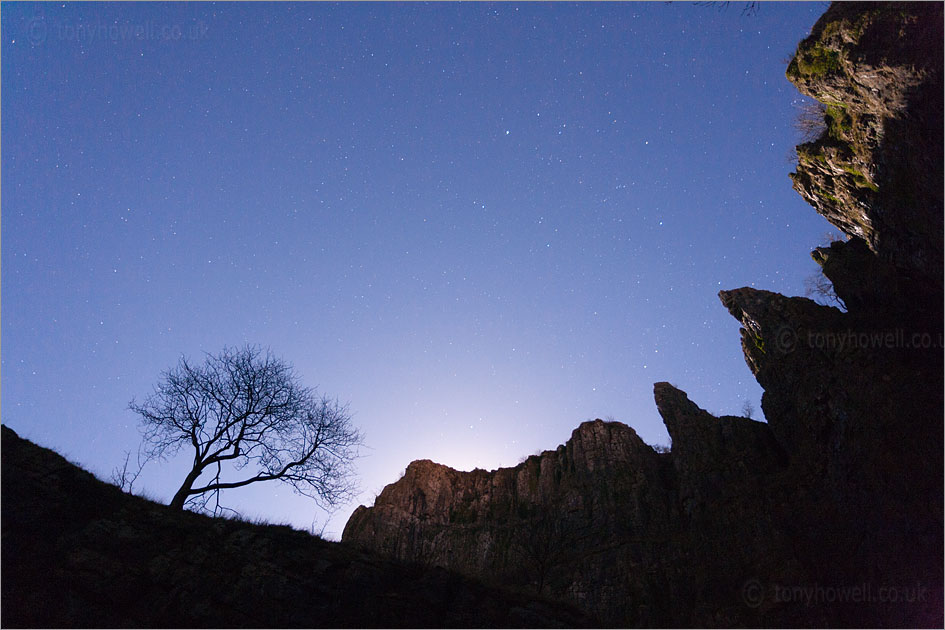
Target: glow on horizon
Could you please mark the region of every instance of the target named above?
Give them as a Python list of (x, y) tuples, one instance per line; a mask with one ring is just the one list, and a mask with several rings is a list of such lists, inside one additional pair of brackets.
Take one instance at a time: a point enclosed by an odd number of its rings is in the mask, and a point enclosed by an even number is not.
[[(336, 538), (350, 513), (415, 459), (430, 459), (457, 469), (506, 467), (565, 442), (581, 421), (611, 416), (629, 425), (651, 446), (669, 441), (651, 395), (654, 381), (672, 381), (710, 413), (738, 413), (747, 398), (759, 411), (761, 390), (741, 357), (737, 323), (718, 302), (717, 291), (750, 285), (798, 296), (816, 266), (808, 256), (830, 226), (791, 189), (795, 105), (804, 99), (784, 77), (785, 61), (825, 8), (821, 3), (766, 3), (752, 16), (681, 3), (223, 3), (7, 3), (2, 10), (2, 333), (3, 421), (24, 437), (61, 452), (105, 479), (141, 441), (127, 401), (144, 395), (177, 359), (246, 343), (267, 346), (297, 368), (305, 384), (348, 404), (367, 441), (358, 469), (362, 493), (330, 516), (276, 483), (232, 492), (225, 501), (244, 512), (305, 528), (326, 518)], [(174, 494), (186, 461), (147, 467), (138, 487), (159, 498)], [(191, 38), (127, 37), (97, 24), (176, 26)]]

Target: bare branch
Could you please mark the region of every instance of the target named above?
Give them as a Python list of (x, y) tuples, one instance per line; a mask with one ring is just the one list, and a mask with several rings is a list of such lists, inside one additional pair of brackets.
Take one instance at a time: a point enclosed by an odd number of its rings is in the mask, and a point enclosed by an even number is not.
[(130, 456), (130, 451), (125, 451), (125, 457), (122, 466), (113, 469), (111, 478), (111, 482), (118, 486), (123, 492), (132, 493), (134, 485), (142, 471), (143, 465), (140, 460), (140, 451), (138, 459), (138, 466), (136, 470), (129, 470)]
[[(318, 398), (313, 389), (302, 386), (292, 367), (257, 347), (247, 346), (239, 349), (224, 349), (218, 356), (208, 355), (203, 365), (194, 365), (182, 358), (176, 367), (163, 373), (163, 380), (143, 403), (130, 402), (129, 408), (141, 416), (146, 452), (152, 457), (162, 459), (174, 455), (183, 444), (190, 443), (194, 449), (193, 465), (171, 503), (175, 507), (187, 506), (205, 510), (211, 497), (219, 510), (219, 491), (241, 487), (257, 482), (280, 480), (293, 486), (296, 492), (330, 507), (354, 493), (352, 465), (363, 437), (351, 424), (348, 409), (327, 398)], [(225, 479), (232, 470), (240, 471), (249, 466), (256, 472), (241, 479)], [(213, 466), (216, 473), (202, 484), (197, 482)]]
[[(846, 305), (836, 292), (833, 282), (824, 274), (822, 269), (819, 267), (805, 278), (805, 296), (820, 304), (827, 306), (834, 306), (846, 312), (847, 309)], [(831, 243), (842, 239), (838, 235), (832, 232), (824, 234), (822, 247), (829, 246)]]

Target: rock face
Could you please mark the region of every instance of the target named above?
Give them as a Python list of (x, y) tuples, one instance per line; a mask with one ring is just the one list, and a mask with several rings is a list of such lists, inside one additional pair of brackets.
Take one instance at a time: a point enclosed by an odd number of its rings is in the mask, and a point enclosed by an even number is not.
[[(658, 625), (668, 621), (662, 609), (673, 600), (670, 581), (641, 569), (652, 570), (650, 554), (659, 549), (667, 570), (686, 556), (680, 544), (680, 507), (670, 493), (676, 473), (668, 455), (655, 452), (624, 424), (597, 420), (580, 425), (565, 445), (530, 458), (515, 468), (463, 473), (425, 460), (412, 463), (401, 480), (387, 487), (376, 500), (374, 508), (358, 508), (345, 528), (343, 539), (393, 555), (457, 569), (555, 596), (567, 597), (608, 619), (626, 619), (642, 625)], [(764, 425), (736, 418), (727, 432), (750, 442), (754, 436), (746, 423), (766, 429)], [(693, 405), (676, 415), (680, 427), (692, 421)], [(685, 395), (669, 387), (665, 397), (669, 406)], [(685, 509), (699, 511), (694, 503)]]
[(440, 568), (398, 562), (322, 540), (287, 527), (261, 525), (182, 512), (126, 494), (66, 461), (57, 454), (28, 442), (2, 426), (2, 606), (4, 627), (579, 627), (587, 627), (593, 620), (568, 606), (539, 600), (525, 594), (511, 594)]
[[(942, 236), (943, 197), (942, 118), (943, 89), (941, 68), (943, 52), (941, 6), (933, 3), (834, 3), (814, 27), (788, 67), (787, 74), (800, 91), (826, 105), (825, 131), (817, 140), (797, 146), (798, 168), (792, 176), (795, 189), (820, 213), (843, 232), (864, 242), (880, 261), (891, 267), (904, 285), (918, 296), (933, 290), (941, 294), (943, 275)], [(937, 313), (941, 319), (941, 303), (936, 303)]]
[[(509, 586), (571, 601), (599, 617), (603, 626), (744, 625), (763, 623), (765, 611), (745, 605), (741, 593), (748, 580), (764, 580), (765, 584), (790, 583), (800, 570), (788, 541), (776, 532), (778, 498), (766, 493), (788, 467), (787, 457), (766, 424), (739, 417), (712, 417), (667, 382), (655, 385), (656, 400), (673, 440), (673, 453), (657, 453), (624, 424), (597, 420), (579, 425), (565, 445), (529, 458), (515, 468), (462, 472), (425, 460), (413, 462), (399, 481), (384, 488), (372, 508), (358, 507), (345, 528), (342, 541), (397, 557), (455, 569)], [(781, 614), (775, 618), (790, 621), (792, 616)]]
[(599, 421), (582, 424), (565, 444), (508, 469), (462, 473), (428, 461), (413, 462), (400, 480), (384, 489), (371, 508), (359, 507), (346, 526), (342, 540), (395, 557), (442, 566), (575, 603), (607, 625), (786, 625), (941, 626), (943, 622), (943, 401), (942, 4), (840, 3), (832, 5), (800, 45), (787, 71), (788, 79), (826, 106), (823, 135), (799, 147), (794, 189), (850, 238), (812, 252), (847, 311), (748, 287), (719, 293), (722, 303), (740, 323), (744, 357), (765, 391), (762, 402), (767, 424), (736, 417), (712, 417), (667, 382), (654, 385), (656, 404), (674, 442), (671, 453), (656, 453), (627, 426)]
[[(588, 611), (623, 609), (628, 605), (624, 593), (635, 587), (628, 570), (643, 545), (672, 546), (672, 533), (661, 529), (675, 518), (675, 506), (668, 498), (666, 477), (672, 474), (665, 456), (655, 453), (627, 425), (598, 421), (583, 423), (563, 447), (531, 457), (515, 468), (465, 473), (425, 460), (412, 462), (401, 480), (385, 488), (372, 508), (358, 508), (344, 529), (343, 540), (382, 551), (390, 555), (453, 568), (479, 576), (491, 576), (506, 585), (530, 585), (535, 593), (560, 595), (563, 588)], [(647, 610), (626, 612), (643, 623), (656, 622)], [(614, 547), (622, 547), (625, 554), (613, 555)]]

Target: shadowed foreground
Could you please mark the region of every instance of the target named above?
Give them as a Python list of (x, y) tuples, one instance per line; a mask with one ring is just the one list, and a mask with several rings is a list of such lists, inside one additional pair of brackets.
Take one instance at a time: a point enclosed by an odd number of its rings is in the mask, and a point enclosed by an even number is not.
[(55, 452), (32, 444), (4, 426), (2, 430), (2, 610), (4, 627), (588, 627), (594, 621), (564, 606), (506, 592), (444, 570), (389, 561), (282, 526), (258, 525), (173, 511), (164, 506), (124, 493), (65, 460)]

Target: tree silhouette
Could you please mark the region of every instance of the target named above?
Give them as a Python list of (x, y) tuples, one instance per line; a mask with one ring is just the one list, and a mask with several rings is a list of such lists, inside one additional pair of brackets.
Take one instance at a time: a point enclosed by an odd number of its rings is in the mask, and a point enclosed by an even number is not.
[(750, 399), (745, 398), (743, 404), (741, 412), (742, 416), (749, 419), (753, 419), (755, 409)]
[[(741, 13), (744, 16), (752, 16), (758, 13), (760, 2), (756, 1), (750, 1), (748, 2), (744, 2)], [(700, 1), (695, 3), (696, 6), (712, 7), (718, 10), (727, 9), (731, 2), (727, 1)]]
[[(837, 307), (844, 311), (848, 310), (846, 304), (837, 294), (833, 283), (823, 272), (822, 266), (819, 262), (817, 269), (805, 278), (805, 296), (822, 305)], [(828, 248), (833, 242), (842, 241), (842, 237), (833, 232), (826, 232), (819, 248)]]
[(164, 372), (161, 381), (141, 405), (132, 400), (128, 407), (141, 416), (144, 439), (143, 449), (148, 459), (164, 460), (189, 445), (193, 450), (193, 465), (169, 505), (174, 508), (194, 507), (205, 508), (211, 498), (215, 498), (219, 509), (219, 491), (277, 479), (326, 507), (349, 497), (355, 491), (352, 464), (362, 437), (351, 424), (347, 408), (301, 385), (292, 366), (253, 345), (237, 349), (224, 348), (218, 356), (208, 354), (203, 365), (194, 365), (182, 357), (176, 367)]
[(511, 548), (515, 562), (539, 595), (543, 594), (553, 572), (561, 566), (575, 550), (576, 536), (568, 529), (568, 525), (562, 518), (562, 508), (558, 501), (548, 504), (542, 504), (536, 516), (521, 521)]

